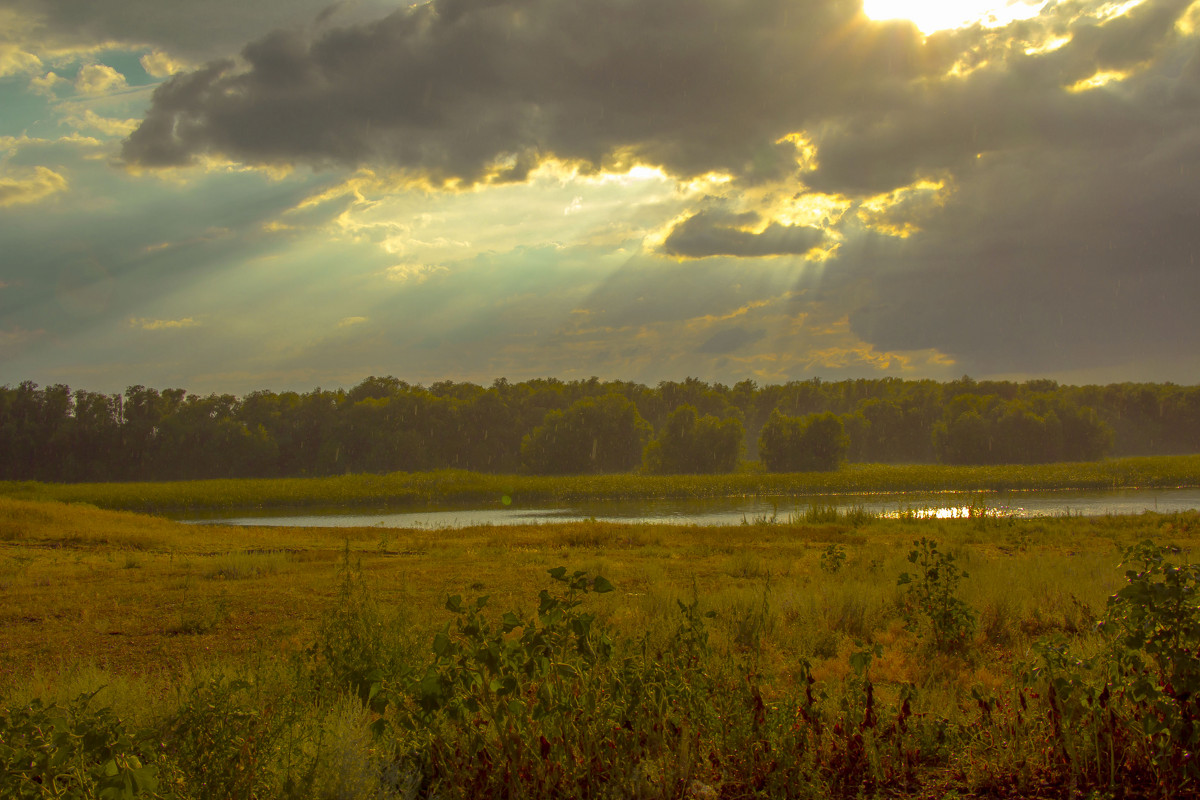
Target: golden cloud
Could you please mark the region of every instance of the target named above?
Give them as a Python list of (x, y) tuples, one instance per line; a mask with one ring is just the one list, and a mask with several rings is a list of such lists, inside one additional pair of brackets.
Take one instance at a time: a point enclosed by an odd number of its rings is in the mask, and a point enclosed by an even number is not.
[(161, 320), (145, 318), (130, 318), (129, 321), (130, 326), (138, 329), (151, 331), (160, 330), (168, 330), (199, 327), (201, 323), (191, 317), (187, 317), (176, 320)]
[(76, 128), (91, 128), (110, 136), (126, 136), (137, 128), (141, 121), (137, 119), (119, 119), (100, 116), (90, 109), (86, 109), (81, 115), (68, 116), (65, 121)]
[(140, 64), (147, 74), (156, 78), (165, 78), (189, 68), (187, 64), (178, 60), (159, 50), (155, 50), (140, 57)]
[(13, 43), (0, 43), (0, 78), (34, 71), (42, 66), (42, 62), (36, 55), (26, 52)]
[(53, 97), (53, 91), (55, 86), (61, 83), (70, 83), (67, 80), (57, 75), (55, 72), (51, 71), (40, 77), (35, 76), (30, 79), (30, 88), (34, 93), (49, 97)]
[(902, 187), (861, 200), (857, 214), (861, 223), (870, 230), (899, 238), (906, 238), (920, 231), (919, 223), (932, 212), (943, 207), (953, 190), (946, 180), (935, 180), (924, 178)]
[(436, 275), (450, 272), (446, 267), (439, 265), (409, 264), (398, 264), (386, 269), (384, 274), (390, 281), (405, 283), (422, 283)]
[(1128, 77), (1131, 73), (1127, 71), (1102, 70), (1095, 73), (1089, 77), (1081, 80), (1068, 87), (1068, 91), (1074, 93), (1086, 91), (1102, 87), (1113, 82), (1118, 82)]
[(69, 186), (66, 178), (51, 169), (41, 166), (33, 167), (32, 172), (19, 177), (0, 177), (0, 208), (36, 203), (55, 194), (66, 191)]
[(80, 68), (75, 83), (76, 89), (82, 93), (94, 95), (106, 93), (115, 89), (125, 88), (126, 82), (124, 75), (111, 67), (103, 64), (89, 64)]

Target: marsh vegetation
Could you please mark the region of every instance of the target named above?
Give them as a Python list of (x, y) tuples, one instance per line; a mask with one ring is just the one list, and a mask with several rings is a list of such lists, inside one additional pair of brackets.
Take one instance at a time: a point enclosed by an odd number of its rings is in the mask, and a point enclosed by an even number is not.
[(333, 507), (418, 508), (434, 505), (468, 507), (533, 506), (588, 500), (691, 499), (742, 497), (783, 498), (833, 494), (927, 492), (991, 492), (1013, 490), (1164, 488), (1200, 486), (1200, 456), (1159, 456), (1104, 460), (1097, 462), (986, 466), (846, 464), (833, 471), (798, 473), (771, 473), (753, 470), (715, 475), (614, 474), (569, 476), (507, 475), (451, 470), (412, 473), (364, 474), (310, 478), (101, 483), (0, 482), (0, 497), (85, 503), (108, 509), (154, 512), (158, 513), (210, 509)]
[(1195, 795), (1198, 570), (1189, 564), (1200, 530), (1197, 513), (1066, 519), (883, 519), (834, 513), (721, 528), (590, 523), (433, 531), (203, 527), (55, 502), (0, 499), (0, 690), (0, 780), (4, 796), (215, 797), (638, 797), (1076, 796), (1169, 797)]

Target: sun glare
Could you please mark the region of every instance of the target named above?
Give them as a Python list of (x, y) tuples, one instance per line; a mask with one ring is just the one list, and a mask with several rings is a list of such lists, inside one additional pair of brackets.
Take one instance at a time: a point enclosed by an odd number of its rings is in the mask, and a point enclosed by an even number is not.
[(1036, 16), (1045, 4), (1045, 0), (982, 0), (864, 0), (863, 7), (864, 13), (873, 20), (907, 19), (911, 21), (926, 35), (942, 30), (953, 29), (979, 23), (986, 27), (999, 27), (1011, 22)]

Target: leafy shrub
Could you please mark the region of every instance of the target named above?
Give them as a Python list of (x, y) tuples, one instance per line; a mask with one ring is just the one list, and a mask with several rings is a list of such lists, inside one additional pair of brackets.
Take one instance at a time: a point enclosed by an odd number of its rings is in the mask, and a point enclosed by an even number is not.
[(907, 560), (919, 568), (916, 574), (902, 573), (898, 580), (898, 585), (907, 586), (910, 601), (926, 618), (932, 631), (936, 648), (940, 650), (958, 650), (963, 648), (973, 635), (976, 627), (976, 614), (957, 594), (959, 582), (969, 574), (957, 567), (954, 554), (938, 550), (937, 542), (923, 537), (915, 542)]
[(158, 769), (153, 763), (143, 763), (154, 756), (144, 736), (131, 734), (109, 708), (89, 708), (95, 693), (81, 695), (64, 707), (35, 700), (25, 707), (5, 710), (0, 714), (0, 785), (6, 798), (99, 798), (103, 800), (127, 800), (154, 795), (158, 788)]
[(1110, 598), (1104, 625), (1116, 636), (1118, 674), (1123, 680), (1125, 690), (1138, 707), (1138, 726), (1154, 747), (1153, 760), (1156, 766), (1167, 763), (1194, 779), (1200, 776), (1200, 768), (1192, 756), (1200, 742), (1200, 593), (1200, 564), (1175, 563), (1180, 551), (1145, 541), (1126, 550), (1126, 585)]
[(830, 575), (838, 573), (846, 560), (846, 553), (843, 547), (837, 544), (830, 544), (822, 553), (820, 557), (820, 565), (822, 570)]
[(274, 796), (275, 777), (271, 769), (271, 758), (282, 731), (251, 683), (243, 680), (227, 680), (222, 676), (199, 683), (192, 689), (163, 727), (162, 738), (177, 793), (182, 797), (209, 798), (221, 797), (254, 799)]
[(394, 612), (390, 614), (380, 607), (364, 585), (360, 567), (352, 563), (348, 543), (340, 567), (340, 585), (334, 606), (322, 621), (316, 639), (306, 652), (311, 661), (311, 675), (318, 689), (331, 686), (340, 691), (350, 691), (374, 711), (381, 712), (392, 702), (394, 690), (405, 685), (411, 669), (408, 662), (411, 654), (401, 638)]

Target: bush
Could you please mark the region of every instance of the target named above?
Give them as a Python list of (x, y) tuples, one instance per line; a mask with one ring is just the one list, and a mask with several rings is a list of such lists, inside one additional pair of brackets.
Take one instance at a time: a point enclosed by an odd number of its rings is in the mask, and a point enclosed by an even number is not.
[(146, 737), (132, 735), (109, 708), (89, 708), (93, 693), (81, 695), (64, 707), (35, 700), (25, 707), (5, 710), (0, 717), (0, 788), (16, 793), (4, 796), (15, 798), (59, 798), (121, 800), (153, 796), (158, 789), (158, 771), (155, 765), (145, 762), (154, 756)]
[(1179, 550), (1144, 541), (1125, 552), (1127, 584), (1110, 598), (1104, 625), (1117, 637), (1119, 674), (1132, 698), (1141, 703), (1140, 728), (1155, 747), (1154, 758), (1183, 768), (1193, 779), (1200, 776), (1200, 768), (1191, 756), (1200, 742), (1200, 652), (1200, 565), (1174, 562)]
[(916, 574), (903, 573), (898, 580), (898, 585), (907, 586), (910, 600), (925, 617), (932, 631), (935, 647), (939, 650), (962, 650), (973, 635), (976, 627), (975, 611), (956, 595), (960, 580), (970, 576), (956, 565), (954, 554), (940, 551), (936, 541), (923, 538), (914, 542), (914, 549), (908, 554), (908, 561), (920, 568)]

